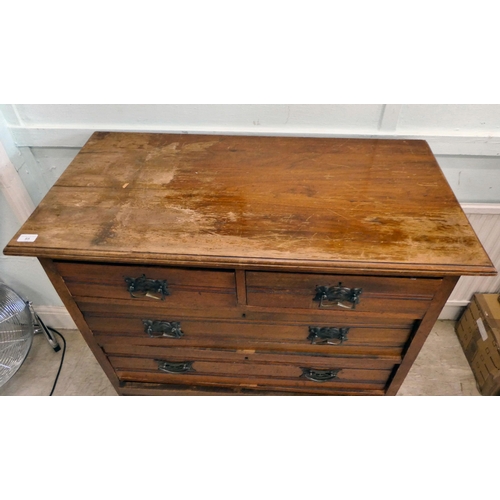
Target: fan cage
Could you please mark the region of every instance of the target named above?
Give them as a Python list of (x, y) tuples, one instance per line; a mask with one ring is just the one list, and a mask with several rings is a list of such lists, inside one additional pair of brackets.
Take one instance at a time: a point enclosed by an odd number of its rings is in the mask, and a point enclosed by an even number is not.
[(33, 318), (28, 305), (17, 293), (5, 285), (0, 283), (0, 386), (6, 383), (19, 369), (29, 353), (32, 344), (34, 332)]

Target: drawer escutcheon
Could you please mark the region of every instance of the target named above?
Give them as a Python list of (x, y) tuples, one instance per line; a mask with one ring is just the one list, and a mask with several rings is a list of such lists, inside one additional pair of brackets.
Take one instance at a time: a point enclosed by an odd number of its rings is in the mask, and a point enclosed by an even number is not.
[[(146, 278), (145, 274), (137, 278), (124, 277), (127, 285), (127, 288), (132, 298), (138, 298), (144, 296), (157, 299), (165, 300), (166, 296), (170, 295), (167, 282), (166, 280), (155, 280)], [(158, 294), (161, 296), (158, 297), (152, 294)]]
[(158, 370), (167, 373), (175, 374), (184, 373), (195, 371), (193, 367), (193, 361), (178, 362), (170, 362), (162, 360), (156, 360), (158, 363)]
[[(356, 304), (359, 304), (362, 288), (351, 288), (345, 287), (339, 282), (338, 286), (316, 286), (316, 294), (312, 300), (319, 302), (319, 308), (326, 308), (341, 307), (349, 309), (355, 309)], [(334, 304), (329, 305), (324, 303), (325, 301), (330, 302), (337, 302)], [(342, 304), (345, 302), (352, 304), (351, 306)]]
[(180, 338), (185, 334), (182, 332), (180, 322), (170, 322), (161, 320), (157, 320), (143, 319), (142, 321), (144, 325), (144, 331), (151, 337), (159, 337)]
[(340, 345), (347, 341), (347, 336), (350, 328), (346, 327), (341, 328), (333, 327), (319, 327), (309, 326), (309, 336), (306, 338), (311, 341), (311, 344), (317, 344)]
[(303, 372), (301, 376), (306, 378), (312, 381), (319, 382), (323, 382), (335, 379), (340, 371), (340, 369), (330, 370), (323, 370), (307, 368), (301, 368), (302, 372)]

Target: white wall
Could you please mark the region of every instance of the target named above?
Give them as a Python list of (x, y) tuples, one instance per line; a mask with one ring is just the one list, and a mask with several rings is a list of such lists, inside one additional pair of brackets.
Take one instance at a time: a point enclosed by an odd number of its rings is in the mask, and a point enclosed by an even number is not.
[(1, 109), (15, 142), (31, 171), (22, 177), (35, 201), (39, 202), (40, 192), (53, 184), (94, 130), (110, 130), (260, 134), (279, 134), (325, 136), (368, 136), (421, 138), (428, 141), (452, 188), (461, 202), (500, 202), (500, 105), (1, 105)]
[[(0, 114), (0, 248), (3, 249), (35, 207), (34, 198), (38, 201), (47, 189), (47, 185), (30, 181), (35, 174), (33, 168), (27, 165), (25, 159), (16, 146)], [(35, 304), (49, 304), (56, 307), (62, 307), (62, 303), (49, 281), (45, 273), (35, 258), (27, 258), (7, 256), (0, 252), (0, 280), (9, 285), (26, 299), (31, 301)], [(27, 186), (29, 186), (34, 196), (30, 196)], [(33, 159), (33, 165), (36, 169), (36, 160)]]
[[(463, 203), (500, 203), (500, 105), (235, 105), (18, 105), (0, 105), (0, 112), (5, 121), (0, 123), (0, 137), (35, 206), (39, 202), (95, 130), (106, 130), (273, 135), (291, 135), (412, 138), (427, 140), (458, 199)], [(35, 295), (42, 305), (60, 305), (51, 287), (40, 282), (41, 295)], [(22, 282), (29, 283), (29, 277), (12, 263), (6, 272), (5, 260), (3, 271), (20, 286)], [(0, 243), (5, 243), (14, 226), (12, 221), (2, 225)]]

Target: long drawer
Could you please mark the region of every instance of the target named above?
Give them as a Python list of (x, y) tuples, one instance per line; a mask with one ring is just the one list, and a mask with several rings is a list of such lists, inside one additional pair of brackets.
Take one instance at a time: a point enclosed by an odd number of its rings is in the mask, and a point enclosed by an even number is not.
[(326, 360), (313, 357), (307, 359), (291, 356), (274, 356), (269, 360), (248, 359), (248, 361), (237, 361), (225, 359), (219, 361), (188, 359), (182, 355), (165, 358), (159, 353), (152, 357), (109, 356), (110, 361), (118, 376), (123, 381), (195, 385), (243, 386), (256, 388), (263, 387), (285, 388), (297, 390), (311, 390), (319, 393), (334, 390), (355, 390), (360, 389), (371, 390), (384, 389), (394, 370), (394, 365), (379, 361), (379, 366), (369, 369), (364, 359), (346, 361), (340, 357)]
[(114, 343), (110, 342), (105, 349), (106, 354), (111, 358), (119, 357), (169, 360), (175, 362), (193, 361), (214, 362), (220, 362), (229, 364), (262, 365), (296, 366), (306, 367), (310, 365), (320, 369), (326, 369), (341, 366), (342, 368), (376, 370), (392, 370), (396, 363), (389, 359), (384, 359), (343, 356), (313, 355), (302, 353), (294, 353), (256, 352), (249, 350), (238, 350), (232, 351), (227, 349), (182, 347), (137, 345), (125, 343)]
[(114, 300), (124, 300), (130, 303), (142, 303), (146, 304), (156, 301), (167, 304), (171, 307), (189, 308), (230, 307), (236, 305), (236, 294), (235, 275), (234, 271), (219, 270), (191, 269), (149, 266), (131, 266), (112, 264), (108, 265), (66, 262), (60, 261), (54, 263), (74, 298), (78, 304), (81, 298), (90, 297), (94, 300), (108, 302)]
[(352, 390), (338, 389), (319, 392), (283, 387), (276, 388), (272, 387), (253, 388), (242, 386), (213, 386), (160, 384), (150, 383), (139, 383), (130, 381), (128, 382), (122, 382), (120, 389), (121, 395), (164, 396), (274, 396), (302, 396), (315, 395), (358, 396), (360, 395), (367, 396), (371, 395), (378, 396), (386, 395), (384, 389), (371, 390), (363, 389)]
[(171, 318), (150, 318), (145, 315), (136, 317), (110, 317), (86, 313), (85, 318), (94, 335), (131, 336), (145, 339), (156, 338), (172, 345), (185, 345), (186, 340), (194, 345), (204, 341), (219, 341), (221, 345), (228, 341), (251, 342), (265, 346), (270, 343), (298, 344), (305, 347), (316, 346), (321, 350), (353, 346), (403, 347), (408, 340), (412, 330), (402, 326), (395, 325), (391, 327), (337, 325), (318, 323), (307, 325), (237, 321), (206, 321)]
[(246, 277), (248, 306), (277, 307), (285, 309), (347, 310), (361, 312), (378, 312), (383, 311), (387, 314), (412, 314), (417, 318), (422, 318), (428, 308), (429, 304), (443, 280), (437, 279), (365, 276), (349, 275), (330, 275), (248, 271)]
[(414, 313), (389, 313), (382, 309), (375, 312), (361, 312), (357, 310), (335, 309), (291, 309), (275, 307), (263, 307), (242, 305), (229, 307), (205, 307), (187, 308), (173, 306), (167, 301), (149, 299), (142, 301), (134, 299), (109, 299), (105, 300), (91, 297), (77, 297), (76, 301), (81, 311), (85, 314), (98, 314), (111, 317), (121, 316), (187, 318), (191, 319), (196, 318), (202, 320), (244, 320), (250, 322), (260, 322), (269, 323), (280, 322), (301, 324), (329, 323), (333, 322), (337, 324), (378, 325), (383, 326), (395, 324), (410, 328), (418, 318)]

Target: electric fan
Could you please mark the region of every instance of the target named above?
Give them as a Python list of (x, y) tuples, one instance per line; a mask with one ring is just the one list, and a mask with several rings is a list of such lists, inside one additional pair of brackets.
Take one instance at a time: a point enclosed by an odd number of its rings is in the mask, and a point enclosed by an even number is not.
[(34, 311), (30, 302), (25, 301), (15, 292), (5, 284), (0, 283), (0, 386), (6, 383), (17, 371), (27, 357), (32, 344), (34, 334), (43, 332), (52, 348), (57, 352), (61, 349), (56, 339)]

